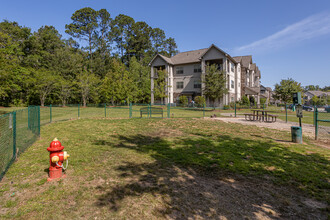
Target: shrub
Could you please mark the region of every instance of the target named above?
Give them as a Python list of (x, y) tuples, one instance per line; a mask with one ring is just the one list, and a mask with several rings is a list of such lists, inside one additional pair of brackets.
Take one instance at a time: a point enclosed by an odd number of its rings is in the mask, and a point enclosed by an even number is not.
[(231, 109), (234, 109), (235, 107), (235, 102), (230, 102), (229, 106), (230, 106)]
[(226, 110), (227, 110), (231, 107), (228, 105), (224, 105), (223, 109)]
[(188, 105), (188, 98), (186, 96), (182, 95), (183, 96), (180, 96), (179, 100), (181, 105), (185, 107), (186, 106)]
[(260, 102), (261, 105), (266, 104), (267, 99), (266, 98), (262, 98), (261, 97)]
[(247, 105), (246, 106), (250, 105), (250, 102), (247, 96), (243, 96), (241, 99), (241, 103), (239, 104), (243, 105)]
[(196, 96), (195, 99), (195, 101), (198, 107), (203, 107), (206, 103), (205, 97), (201, 96)]

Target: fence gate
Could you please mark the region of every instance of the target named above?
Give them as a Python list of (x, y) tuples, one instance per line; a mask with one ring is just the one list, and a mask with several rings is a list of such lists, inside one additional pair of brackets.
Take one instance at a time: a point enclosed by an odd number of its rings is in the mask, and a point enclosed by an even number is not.
[(319, 127), (320, 123), (329, 123), (330, 121), (330, 113), (328, 112), (319, 112), (317, 108), (315, 108), (314, 116), (315, 118), (315, 140), (317, 140), (318, 136)]

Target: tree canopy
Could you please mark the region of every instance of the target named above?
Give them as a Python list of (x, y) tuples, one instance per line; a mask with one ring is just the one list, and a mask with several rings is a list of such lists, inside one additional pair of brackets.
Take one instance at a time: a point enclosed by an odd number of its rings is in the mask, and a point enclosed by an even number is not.
[(274, 93), (274, 98), (275, 98), (284, 102), (287, 103), (292, 101), (292, 94), (298, 92), (302, 92), (303, 90), (303, 89), (300, 83), (297, 82), (291, 78), (287, 78), (289, 79), (284, 80), (286, 79), (281, 80), (280, 84), (276, 84), (275, 86)]
[(36, 105), (81, 103), (85, 105), (89, 102), (119, 103), (127, 101), (150, 103), (150, 68), (147, 63), (158, 53), (169, 56), (177, 53), (177, 47), (174, 39), (166, 36), (165, 31), (157, 27), (153, 28), (144, 21), (137, 21), (128, 15), (120, 14), (113, 18), (106, 9), (95, 10), (89, 7), (85, 7), (74, 12), (71, 17), (71, 22), (65, 26), (65, 32), (72, 37), (64, 39), (55, 27), (50, 25), (41, 26), (36, 32), (31, 32), (30, 28), (21, 26), (17, 23), (5, 20), (0, 23), (0, 106), (19, 105)]

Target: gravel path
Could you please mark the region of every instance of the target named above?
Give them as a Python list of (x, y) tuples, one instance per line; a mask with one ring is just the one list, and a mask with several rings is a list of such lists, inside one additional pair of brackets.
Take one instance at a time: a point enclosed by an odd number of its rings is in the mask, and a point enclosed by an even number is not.
[[(227, 122), (234, 123), (238, 123), (246, 125), (254, 125), (259, 127), (263, 127), (280, 130), (284, 130), (290, 132), (291, 132), (291, 126), (299, 126), (298, 123), (292, 122), (287, 122), (287, 123), (279, 119), (277, 119), (277, 121), (273, 123), (262, 122), (258, 121), (250, 121), (244, 120), (246, 119), (241, 116), (240, 116), (236, 118), (234, 117), (230, 117), (212, 118), (215, 120), (219, 120), (229, 123)], [(313, 125), (309, 124), (302, 124), (303, 135), (305, 135), (314, 138), (315, 136), (315, 128)], [(323, 126), (319, 126), (319, 137), (323, 139), (330, 139), (330, 127)], [(230, 116), (230, 113), (224, 113), (223, 116)]]

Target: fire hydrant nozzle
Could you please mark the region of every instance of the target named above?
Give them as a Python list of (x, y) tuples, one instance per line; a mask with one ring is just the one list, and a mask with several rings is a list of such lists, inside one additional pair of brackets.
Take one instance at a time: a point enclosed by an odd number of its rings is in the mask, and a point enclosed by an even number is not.
[[(50, 159), (49, 176), (48, 181), (52, 181), (51, 180), (63, 177), (65, 175), (62, 175), (62, 169), (64, 169), (66, 169), (68, 164), (68, 159), (70, 156), (65, 150), (63, 153), (64, 146), (61, 145), (61, 144), (56, 137), (47, 149), (50, 153)], [(63, 162), (66, 161), (66, 167), (64, 168), (63, 166)]]

